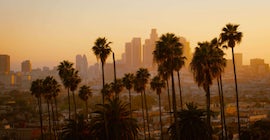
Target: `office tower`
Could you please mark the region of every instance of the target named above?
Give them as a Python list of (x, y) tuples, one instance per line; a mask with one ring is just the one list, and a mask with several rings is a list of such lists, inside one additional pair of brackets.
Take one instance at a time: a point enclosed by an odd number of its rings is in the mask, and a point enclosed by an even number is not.
[(125, 63), (127, 68), (130, 68), (132, 65), (132, 58), (133, 56), (132, 51), (132, 47), (131, 42), (129, 42), (125, 44)]
[(185, 63), (185, 67), (188, 67), (191, 61), (192, 57), (191, 53), (190, 44), (184, 37), (180, 37), (179, 41), (183, 46), (183, 56), (186, 57)]
[(78, 70), (79, 74), (82, 79), (82, 80), (86, 80), (87, 79), (87, 75), (88, 65), (87, 59), (85, 55), (81, 56), (83, 55), (77, 55), (76, 58), (76, 69)]
[(241, 68), (243, 65), (243, 57), (242, 53), (236, 53), (234, 54), (235, 60), (235, 65), (237, 68)]
[(0, 74), (8, 74), (10, 71), (10, 56), (8, 55), (2, 55), (1, 53), (0, 58)]
[(132, 67), (135, 68), (139, 68), (141, 65), (141, 38), (133, 38), (131, 43), (132, 45)]
[(264, 73), (269, 72), (269, 64), (265, 64), (264, 59), (256, 58), (255, 59), (251, 59), (250, 62), (251, 69), (252, 69), (254, 73), (258, 73), (260, 74)]
[(32, 68), (30, 60), (26, 60), (22, 62), (21, 65), (21, 72), (26, 73), (30, 73), (32, 70)]
[(143, 47), (143, 63), (144, 67), (148, 68), (153, 66), (153, 51), (155, 50), (156, 42), (158, 39), (158, 35), (156, 29), (153, 29), (151, 30), (150, 39), (146, 39), (145, 42), (144, 46)]

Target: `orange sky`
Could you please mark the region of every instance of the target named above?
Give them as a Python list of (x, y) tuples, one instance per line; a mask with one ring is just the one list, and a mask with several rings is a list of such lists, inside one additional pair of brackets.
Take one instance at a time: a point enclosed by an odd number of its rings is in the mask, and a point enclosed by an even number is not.
[[(251, 0), (229, 0), (220, 2), (211, 0), (192, 0), (188, 1), (182, 0), (132, 0), (128, 1), (124, 0), (117, 0), (113, 1), (109, 0), (43, 0), (0, 0), (0, 54), (7, 54), (11, 56), (11, 70), (20, 70), (20, 63), (25, 60), (30, 59), (34, 68), (45, 66), (54, 66), (63, 60), (67, 60), (74, 61), (76, 54), (86, 54), (90, 64), (96, 63), (96, 59), (91, 50), (93, 43), (97, 37), (104, 36), (113, 42), (112, 47), (119, 59), (124, 50), (124, 44), (132, 39), (132, 37), (142, 37), (142, 44), (146, 38), (148, 38), (151, 28), (157, 28), (159, 35), (168, 32), (172, 32), (179, 36), (183, 36), (190, 41), (192, 49), (196, 47), (197, 42), (206, 41), (218, 36), (222, 28), (229, 22), (240, 24), (239, 31), (242, 31), (244, 36), (241, 44), (236, 48), (235, 52), (243, 52), (244, 64), (249, 64), (249, 59), (254, 58), (264, 58), (267, 63), (270, 63), (269, 47), (270, 45), (269, 37), (270, 27), (270, 2), (266, 0), (259, 0), (255, 1)], [(227, 52), (230, 58), (230, 52)]]

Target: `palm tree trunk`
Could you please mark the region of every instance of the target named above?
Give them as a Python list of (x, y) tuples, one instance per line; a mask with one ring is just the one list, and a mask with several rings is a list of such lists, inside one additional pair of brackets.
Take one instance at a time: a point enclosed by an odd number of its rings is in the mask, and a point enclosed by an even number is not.
[(180, 98), (180, 107), (182, 111), (183, 108), (182, 95), (181, 83), (180, 78), (180, 74), (179, 73), (181, 72), (177, 71), (178, 79), (179, 92)]
[(239, 102), (238, 93), (237, 80), (236, 71), (235, 62), (234, 53), (234, 49), (232, 46), (232, 57), (233, 61), (234, 75), (235, 84), (236, 98), (237, 111), (237, 115), (238, 127), (238, 132), (239, 140), (242, 139), (240, 137), (241, 129), (240, 122), (241, 124), (240, 120), (239, 109)]
[(51, 104), (52, 118), (52, 123), (53, 121), (52, 125), (54, 126), (52, 126), (54, 137), (55, 140), (56, 140), (56, 136), (55, 125), (56, 127), (55, 122), (55, 116), (53, 115), (55, 115), (53, 107), (53, 104), (51, 100)]
[(85, 111), (86, 115), (85, 113), (87, 119), (88, 121), (88, 104), (86, 99), (85, 101), (86, 109), (86, 113)]
[(70, 97), (69, 88), (67, 89), (68, 91), (68, 99), (69, 111), (69, 119), (70, 121), (71, 114), (70, 101)]
[(220, 104), (220, 109), (221, 121), (220, 119), (221, 125), (221, 129), (222, 131), (221, 136), (221, 140), (224, 140), (224, 134), (223, 131), (224, 129), (223, 118), (224, 120), (223, 115), (223, 111), (222, 107), (223, 109), (222, 104), (221, 94), (220, 81), (218, 77), (217, 79), (218, 89)]
[(38, 102), (39, 109), (40, 121), (40, 126), (41, 136), (41, 140), (45, 139), (43, 137), (43, 125), (42, 112), (42, 107), (41, 96), (40, 96), (37, 98)]
[(225, 140), (227, 140), (228, 137), (227, 132), (226, 119), (225, 115), (225, 111), (224, 107), (225, 107), (224, 101), (223, 86), (222, 81), (222, 77), (220, 74), (220, 87), (221, 91), (220, 89), (221, 93), (222, 107), (223, 113), (222, 111), (223, 115), (222, 113), (223, 119), (224, 128), (225, 134)]
[(148, 135), (149, 140), (150, 140), (151, 137), (150, 136), (149, 121), (149, 117), (148, 110), (147, 100), (146, 97), (145, 90), (143, 91), (144, 93), (144, 100), (145, 104), (146, 116), (147, 123)]
[(210, 110), (210, 89), (209, 85), (207, 85), (206, 90), (206, 108), (207, 112), (206, 119), (208, 127), (210, 128), (211, 124), (211, 117), (210, 113), (211, 115)]
[[(104, 120), (105, 130), (106, 132), (105, 131), (106, 135), (106, 139), (109, 140), (109, 134), (107, 120), (105, 112), (104, 111), (105, 116), (104, 114)], [(104, 68), (104, 63), (105, 62), (101, 61), (102, 65), (102, 83), (103, 87), (101, 88), (104, 88), (105, 83)], [(102, 96), (102, 98), (103, 106), (105, 102), (105, 98), (103, 97), (105, 97), (103, 93)]]
[(172, 123), (172, 116), (171, 111), (172, 113), (171, 108), (171, 101), (169, 88), (169, 84), (168, 80), (166, 80), (167, 88), (166, 86), (167, 90), (168, 101), (169, 107), (169, 111), (170, 119), (170, 123)]
[(144, 111), (144, 105), (143, 94), (141, 91), (141, 98), (142, 112), (143, 122), (144, 132), (144, 136), (145, 140), (146, 140), (146, 129), (145, 124)]
[(132, 118), (132, 112), (131, 103), (132, 99), (131, 98), (131, 93), (129, 88), (128, 92), (129, 90), (129, 99), (130, 105), (129, 103), (130, 111), (130, 118)]
[(162, 121), (162, 116), (161, 118), (162, 114), (161, 109), (161, 104), (160, 93), (158, 94), (159, 102), (159, 106), (160, 120), (160, 128), (161, 140), (163, 140), (163, 133), (162, 132), (163, 128)]
[(56, 132), (58, 137), (58, 132), (57, 134), (58, 128), (58, 111), (57, 106), (58, 108), (57, 103), (56, 97), (54, 97), (55, 110), (55, 114), (56, 126)]
[[(177, 124), (177, 113), (176, 100), (175, 89), (174, 80), (174, 76), (173, 71), (171, 71), (171, 75), (172, 89), (172, 94), (173, 106), (174, 120), (176, 123)], [(180, 137), (180, 132), (178, 131), (176, 131), (176, 139), (178, 140)], [(179, 130), (179, 126), (177, 125), (176, 126), (176, 130)]]
[(75, 121), (77, 117), (77, 109), (76, 111), (77, 107), (76, 109), (76, 103), (75, 98), (74, 91), (72, 91), (73, 101), (74, 107), (74, 111), (75, 115), (74, 113), (75, 117)]
[(49, 128), (48, 128), (50, 140), (52, 140), (51, 133), (51, 129), (50, 116), (50, 111), (49, 104), (49, 100), (47, 98), (47, 104), (48, 114), (49, 124)]

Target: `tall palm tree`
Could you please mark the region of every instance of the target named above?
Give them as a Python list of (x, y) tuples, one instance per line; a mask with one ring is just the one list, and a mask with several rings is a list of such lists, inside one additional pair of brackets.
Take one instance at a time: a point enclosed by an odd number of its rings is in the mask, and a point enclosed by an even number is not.
[(85, 111), (85, 115), (87, 118), (88, 112), (88, 102), (87, 102), (89, 97), (93, 96), (92, 95), (92, 91), (90, 87), (91, 86), (88, 86), (84, 85), (80, 87), (79, 94), (80, 100), (81, 98), (84, 102), (85, 101), (86, 110)]
[[(186, 57), (183, 56), (182, 55), (183, 55), (183, 51), (182, 54), (181, 54), (182, 57), (180, 57), (174, 60), (176, 61), (175, 64), (175, 69), (177, 73), (178, 79), (179, 92), (180, 98), (180, 108), (183, 109), (183, 105), (182, 94), (181, 84), (180, 75), (180, 71), (182, 67), (183, 67), (185, 63)], [(182, 52), (182, 49), (181, 50)]]
[(239, 107), (238, 89), (237, 82), (236, 69), (235, 65), (234, 50), (235, 45), (240, 43), (242, 39), (243, 35), (242, 32), (240, 32), (237, 30), (239, 26), (239, 25), (230, 24), (230, 23), (226, 25), (227, 26), (223, 28), (221, 34), (220, 33), (221, 44), (227, 44), (222, 47), (227, 48), (231, 48), (232, 52), (232, 56), (234, 72), (235, 87), (236, 97), (237, 113), (238, 127), (238, 131), (239, 137), (240, 137), (241, 130), (240, 132), (241, 127), (240, 124)]
[(70, 81), (69, 79), (70, 83), (70, 90), (72, 93), (73, 99), (74, 109), (75, 121), (77, 116), (77, 114), (75, 95), (75, 91), (78, 87), (79, 83), (80, 85), (81, 79), (78, 74), (78, 71), (74, 69), (73, 68), (71, 72), (70, 70)]
[(150, 72), (149, 74), (148, 69), (144, 68), (140, 68), (136, 73), (135, 80), (135, 87), (137, 92), (141, 92), (142, 99), (145, 99), (141, 101), (144, 102), (146, 114), (147, 127), (148, 131), (148, 136), (150, 140), (150, 136), (149, 119), (148, 108), (147, 103), (145, 91), (146, 87), (146, 85), (148, 82), (149, 76), (150, 78)]
[(169, 86), (168, 77), (169, 79), (169, 73), (166, 68), (166, 66), (160, 65), (158, 67), (158, 75), (160, 75), (162, 79), (166, 81), (167, 94), (168, 98), (168, 103), (170, 118), (170, 123), (172, 123), (172, 119), (171, 108), (171, 100)]
[[(113, 42), (107, 42), (107, 40), (104, 36), (103, 38), (99, 37), (100, 38), (97, 38), (92, 49), (97, 58), (101, 60), (102, 68), (102, 83), (104, 88), (105, 83), (104, 72), (104, 67), (106, 60), (112, 51), (111, 50), (110, 44)], [(102, 95), (103, 103), (104, 105), (104, 95)]]
[(178, 125), (179, 130), (178, 130), (180, 133), (180, 139), (183, 140), (207, 140), (211, 139), (211, 132), (209, 131), (207, 123), (204, 120), (205, 115), (205, 111), (201, 109), (198, 109), (197, 106), (192, 103), (188, 103), (190, 104), (186, 104), (187, 108), (188, 109), (184, 109), (178, 112), (177, 116), (178, 118), (176, 122), (175, 122), (170, 126), (168, 131), (172, 139), (176, 139), (176, 126)]
[(113, 95), (113, 93), (112, 89), (111, 84), (106, 83), (102, 89), (101, 92), (105, 99), (105, 100), (112, 99)]
[(70, 109), (71, 111), (70, 106), (70, 93), (69, 95), (70, 87), (71, 86), (70, 83), (71, 83), (70, 80), (71, 79), (70, 76), (71, 71), (75, 71), (72, 69), (74, 69), (73, 67), (73, 63), (66, 60), (63, 61), (59, 63), (61, 64), (59, 64), (57, 69), (58, 71), (58, 73), (65, 88), (67, 89), (68, 93), (68, 97), (69, 113), (69, 120), (70, 118), (70, 111), (71, 113)]
[(160, 121), (160, 128), (161, 140), (163, 140), (163, 136), (162, 129), (163, 131), (162, 122), (161, 114), (162, 116), (161, 105), (161, 100), (160, 96), (161, 92), (161, 89), (165, 87), (165, 83), (164, 80), (160, 79), (160, 78), (159, 76), (155, 76), (151, 81), (150, 86), (151, 84), (151, 89), (154, 90), (156, 90), (156, 92), (158, 96), (159, 101), (159, 105)]
[[(182, 57), (182, 45), (179, 41), (179, 37), (175, 36), (176, 35), (172, 33), (168, 33), (162, 35), (157, 42), (156, 45), (155, 49), (153, 53), (154, 57), (154, 61), (159, 65), (163, 65), (166, 66), (167, 70), (170, 74), (171, 79), (172, 83), (172, 99), (173, 109), (174, 119), (175, 121), (177, 120), (177, 116), (176, 97), (175, 93), (174, 76), (174, 70), (176, 69), (177, 63)], [(179, 132), (177, 132), (177, 136), (179, 136)]]
[(207, 123), (209, 127), (211, 127), (210, 114), (210, 85), (212, 85), (212, 81), (215, 77), (216, 79), (224, 69), (225, 65), (223, 55), (224, 55), (223, 51), (215, 46), (208, 42), (205, 42), (197, 44), (200, 46), (195, 48), (195, 52), (193, 56), (192, 60), (190, 64), (191, 71), (193, 72), (194, 79), (197, 83), (199, 87), (203, 87), (203, 88), (206, 93), (206, 101), (207, 119)]
[[(126, 74), (125, 74), (122, 80), (124, 87), (128, 90), (129, 94), (129, 98), (130, 112), (132, 112), (131, 105), (131, 92), (130, 91), (133, 87), (134, 77), (135, 79), (134, 74), (130, 73)], [(132, 113), (130, 113), (131, 116), (129, 117), (132, 117)]]
[(43, 121), (42, 116), (42, 101), (41, 99), (43, 91), (43, 79), (38, 79), (34, 81), (33, 81), (31, 85), (30, 92), (31, 90), (31, 95), (35, 96), (37, 99), (39, 111), (40, 123), (41, 139), (43, 140), (43, 123), (42, 119)]
[[(92, 49), (97, 58), (101, 60), (102, 68), (102, 83), (103, 87), (101, 88), (104, 88), (105, 83), (104, 70), (104, 66), (107, 58), (110, 54), (112, 52), (111, 49), (110, 44), (113, 42), (107, 42), (107, 40), (104, 36), (103, 38), (99, 37), (100, 38), (97, 38)], [(107, 126), (106, 118), (104, 118), (105, 121), (104, 126), (105, 124), (106, 136), (107, 140), (109, 139), (109, 134)], [(105, 101), (104, 97), (104, 94), (102, 94), (102, 101), (103, 105)], [(106, 117), (106, 115), (103, 116)]]
[[(51, 118), (50, 109), (50, 105), (53, 95), (52, 96), (54, 89), (54, 78), (52, 76), (48, 76), (44, 79), (43, 83), (44, 95), (43, 93), (45, 100), (46, 98), (48, 113), (48, 118), (49, 128), (48, 128), (50, 140), (52, 139), (51, 136), (51, 128), (52, 130), (51, 123)], [(55, 132), (54, 135), (55, 137)]]
[[(108, 98), (108, 103), (102, 104), (98, 104), (96, 107), (96, 111), (93, 112), (93, 119), (91, 120), (90, 127), (90, 134), (99, 140), (106, 139), (106, 135), (104, 135), (105, 128), (104, 125), (105, 121), (104, 118), (107, 118), (110, 139), (115, 140), (133, 140), (137, 139), (137, 136), (139, 128), (136, 119), (132, 118), (129, 117), (131, 112), (130, 112), (128, 108), (128, 104), (124, 103), (119, 100), (119, 98), (113, 98), (112, 100)], [(104, 117), (105, 114), (108, 117)]]

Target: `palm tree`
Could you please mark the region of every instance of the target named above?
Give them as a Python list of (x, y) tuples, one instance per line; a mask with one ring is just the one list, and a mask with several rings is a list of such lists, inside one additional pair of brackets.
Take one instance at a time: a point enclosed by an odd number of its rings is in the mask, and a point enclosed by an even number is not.
[(89, 86), (84, 85), (80, 87), (79, 94), (80, 100), (81, 98), (84, 102), (85, 101), (86, 110), (85, 111), (85, 115), (87, 118), (88, 110), (88, 102), (87, 104), (88, 98), (92, 96), (92, 91), (90, 87), (91, 86)]
[[(108, 103), (102, 104), (98, 104), (96, 107), (96, 111), (93, 112), (93, 119), (91, 120), (90, 127), (90, 134), (99, 140), (106, 139), (106, 135), (104, 135), (105, 128), (104, 125), (105, 121), (104, 118), (107, 118), (109, 133), (110, 138), (108, 139), (117, 140), (125, 140), (130, 139), (128, 140), (133, 140), (137, 139), (137, 136), (139, 128), (136, 119), (132, 118), (129, 117), (131, 112), (130, 112), (128, 108), (128, 104), (124, 103), (119, 100), (119, 98), (113, 98), (112, 100), (108, 98)], [(106, 116), (108, 117), (104, 117), (104, 115)]]
[[(175, 59), (176, 63), (175, 61), (175, 70), (177, 71), (178, 81), (179, 90), (180, 100), (180, 108), (183, 109), (183, 105), (182, 94), (181, 84), (180, 75), (180, 71), (182, 67), (183, 67), (185, 63), (186, 57), (182, 57)], [(181, 54), (181, 56), (183, 55), (183, 51)]]
[[(145, 91), (146, 87), (147, 82), (148, 84), (148, 80), (150, 76), (150, 75), (148, 71), (148, 69), (142, 68), (141, 68), (136, 72), (135, 81), (135, 87), (137, 92), (141, 92), (142, 99), (145, 99), (141, 101), (144, 102), (146, 113), (147, 126), (148, 132), (148, 136), (150, 140), (150, 131), (149, 124), (148, 109), (146, 97)], [(142, 105), (143, 107), (143, 104)]]
[(180, 133), (180, 137), (178, 137), (182, 140), (207, 140), (211, 139), (211, 132), (210, 132), (207, 124), (204, 120), (205, 115), (205, 111), (197, 108), (197, 106), (192, 103), (188, 103), (190, 104), (186, 104), (187, 108), (188, 109), (184, 109), (178, 112), (177, 117), (178, 117), (177, 121), (172, 124), (169, 128), (168, 131), (172, 139), (176, 139), (176, 126), (178, 125), (179, 130), (178, 130)]
[[(95, 42), (93, 47), (92, 48), (93, 51), (97, 58), (101, 60), (102, 68), (102, 83), (103, 87), (101, 88), (104, 88), (105, 83), (104, 70), (104, 66), (107, 58), (111, 52), (110, 44), (113, 42), (107, 42), (107, 40), (104, 36), (103, 38), (99, 37)], [(109, 139), (109, 134), (107, 126), (106, 118), (104, 118), (105, 121), (104, 126), (105, 124), (106, 136), (107, 140)], [(105, 100), (104, 102), (104, 94), (102, 94), (102, 103), (104, 104)], [(106, 117), (106, 116), (107, 115), (103, 116)]]
[(52, 97), (53, 91), (54, 90), (53, 87), (54, 87), (53, 82), (54, 84), (53, 79), (54, 81), (53, 77), (49, 76), (48, 76), (44, 79), (43, 83), (44, 93), (44, 97), (46, 100), (47, 104), (48, 118), (49, 128), (48, 128), (50, 139), (51, 140), (51, 120), (50, 109), (50, 105)]
[[(53, 125), (55, 135), (56, 133), (56, 129), (57, 131), (56, 127), (57, 127), (56, 121), (58, 121), (58, 114), (57, 105), (57, 101), (56, 97), (57, 97), (60, 91), (60, 84), (53, 78), (51, 82), (52, 86), (51, 84), (52, 90), (50, 91), (52, 91), (51, 95), (54, 100), (55, 110), (55, 114), (53, 108), (53, 103), (51, 103), (52, 112), (53, 120)], [(56, 135), (55, 136), (56, 138)]]
[(111, 87), (113, 92), (115, 93), (115, 97), (118, 98), (119, 98), (119, 94), (123, 89), (123, 84), (121, 79), (116, 79), (115, 81), (111, 83)]
[[(131, 92), (130, 91), (133, 87), (134, 77), (135, 79), (134, 74), (130, 73), (126, 74), (125, 74), (122, 80), (124, 86), (129, 92), (129, 97), (130, 111), (131, 112), (132, 112), (131, 106)], [(131, 116), (132, 118), (132, 113), (130, 113), (131, 114), (130, 118)]]
[(73, 68), (71, 72), (70, 70), (70, 80), (69, 78), (70, 84), (70, 91), (72, 92), (74, 107), (75, 119), (75, 121), (77, 116), (75, 115), (77, 114), (76, 107), (75, 92), (75, 91), (78, 87), (79, 83), (80, 85), (81, 79), (78, 74), (78, 71), (74, 69)]
[(43, 81), (42, 79), (38, 79), (34, 81), (33, 81), (31, 85), (30, 92), (31, 90), (31, 95), (35, 96), (37, 99), (39, 111), (40, 123), (41, 139), (43, 140), (43, 123), (42, 119), (43, 121), (42, 116), (42, 102), (41, 98), (42, 99), (41, 97), (43, 92)]
[(162, 129), (163, 131), (162, 122), (161, 114), (162, 116), (161, 107), (161, 98), (160, 100), (161, 89), (165, 87), (165, 83), (163, 79), (162, 81), (159, 76), (155, 76), (152, 80), (150, 84), (151, 85), (151, 89), (154, 90), (156, 90), (156, 92), (158, 96), (159, 101), (159, 105), (160, 121), (160, 126), (161, 140), (163, 140), (163, 136)]
[(227, 48), (231, 48), (232, 52), (232, 56), (234, 72), (235, 87), (236, 97), (237, 112), (238, 126), (238, 133), (240, 138), (240, 133), (241, 133), (240, 129), (241, 129), (240, 123), (239, 108), (238, 90), (237, 83), (236, 69), (235, 65), (234, 50), (235, 45), (240, 43), (242, 39), (243, 35), (242, 32), (237, 31), (237, 28), (240, 26), (238, 25), (231, 24), (229, 23), (222, 29), (222, 33), (220, 34), (221, 44), (227, 44), (222, 47)]
[[(104, 36), (103, 38), (99, 37), (100, 38), (97, 38), (92, 49), (97, 58), (101, 60), (102, 68), (102, 76), (103, 88), (105, 84), (104, 71), (104, 67), (106, 60), (110, 54), (111, 52), (110, 44), (113, 42), (107, 42), (107, 40)], [(103, 103), (104, 105), (104, 95), (102, 95)]]
[(206, 93), (206, 101), (207, 119), (207, 123), (209, 127), (211, 127), (210, 114), (210, 85), (212, 85), (212, 81), (213, 79), (218, 77), (224, 69), (225, 65), (223, 55), (224, 55), (223, 51), (215, 46), (208, 42), (205, 42), (197, 44), (200, 46), (195, 48), (195, 52), (193, 56), (192, 60), (190, 64), (191, 71), (193, 72), (194, 79), (197, 83), (199, 87), (203, 87), (203, 88)]
[(65, 88), (67, 89), (68, 93), (68, 97), (69, 113), (69, 120), (70, 118), (70, 93), (69, 95), (70, 87), (70, 83), (71, 83), (69, 79), (70, 79), (70, 75), (71, 71), (75, 71), (72, 69), (74, 69), (73, 67), (73, 63), (70, 62), (66, 60), (62, 61), (64, 62), (60, 62), (60, 64), (59, 64), (57, 69), (58, 71), (58, 73)]
[(112, 93), (113, 93), (112, 89), (111, 84), (106, 83), (102, 89), (101, 92), (103, 96), (104, 96), (106, 100), (111, 99), (113, 97)]
[[(174, 120), (176, 121), (177, 117), (176, 97), (175, 93), (174, 76), (174, 70), (176, 69), (177, 63), (179, 63), (181, 61), (182, 55), (182, 45), (179, 41), (179, 37), (175, 36), (175, 34), (171, 33), (166, 33), (168, 34), (163, 34), (157, 42), (156, 45), (156, 47), (153, 53), (154, 57), (154, 61), (159, 65), (161, 65), (166, 66), (168, 73), (170, 73), (172, 85), (172, 100), (174, 116)], [(177, 136), (179, 136), (179, 132), (177, 132)]]
[(169, 86), (168, 77), (169, 79), (169, 74), (166, 68), (166, 66), (160, 65), (158, 67), (158, 75), (160, 75), (162, 79), (166, 81), (167, 94), (168, 98), (168, 103), (170, 118), (170, 123), (172, 123), (172, 119), (171, 108), (171, 100)]

